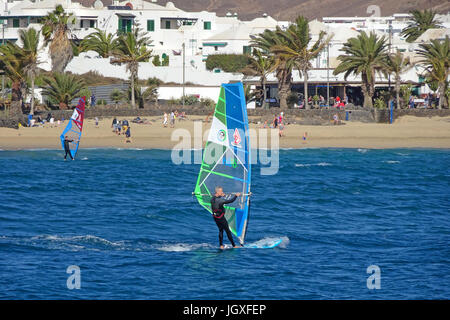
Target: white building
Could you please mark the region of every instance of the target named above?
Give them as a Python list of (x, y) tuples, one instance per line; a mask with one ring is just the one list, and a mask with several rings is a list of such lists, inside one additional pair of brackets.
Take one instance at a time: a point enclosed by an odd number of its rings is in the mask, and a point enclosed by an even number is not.
[[(207, 71), (205, 65), (205, 61), (208, 55), (222, 53), (249, 53), (251, 35), (257, 35), (267, 29), (273, 30), (278, 26), (284, 29), (290, 24), (286, 21), (277, 21), (265, 14), (248, 22), (239, 20), (238, 15), (229, 13), (224, 17), (219, 17), (213, 12), (188, 12), (177, 8), (170, 2), (163, 6), (156, 3), (142, 0), (113, 1), (112, 5), (106, 6), (99, 0), (95, 1), (91, 8), (69, 0), (34, 0), (12, 1), (0, 0), (0, 19), (4, 20), (3, 29), (5, 39), (12, 41), (18, 40), (18, 29), (33, 27), (40, 30), (40, 20), (59, 4), (75, 17), (75, 22), (71, 27), (75, 41), (80, 41), (97, 28), (113, 33), (130, 31), (136, 25), (147, 31), (152, 40), (151, 48), (154, 55), (169, 58), (169, 65), (155, 67), (152, 62), (141, 63), (138, 76), (142, 79), (156, 77), (167, 83), (183, 84), (183, 72), (185, 82), (208, 88), (218, 88), (224, 82), (244, 80), (257, 86), (259, 79), (246, 77), (239, 73), (226, 73), (219, 70)], [(359, 31), (373, 31), (390, 39), (390, 50), (400, 50), (412, 56), (419, 43), (448, 35), (450, 26), (450, 15), (437, 16), (445, 28), (438, 30), (428, 30), (415, 43), (409, 44), (401, 37), (400, 32), (408, 24), (409, 14), (395, 14), (388, 17), (324, 17), (322, 21), (314, 20), (309, 23), (313, 42), (322, 30), (333, 36), (330, 45), (312, 63), (314, 69), (309, 72), (310, 91), (316, 92), (329, 83), (333, 86), (333, 94), (343, 95), (346, 86), (358, 87), (361, 81), (358, 77), (349, 77), (348, 81), (344, 81), (343, 75), (334, 76), (332, 72), (338, 63), (337, 57), (342, 53), (340, 49), (349, 38), (357, 36)], [(73, 58), (65, 70), (80, 74), (95, 70), (106, 76), (128, 79), (129, 75), (124, 66), (111, 65), (110, 60), (101, 58), (94, 52), (87, 52)], [(405, 80), (415, 83), (421, 82), (415, 68), (403, 76)], [(47, 51), (43, 49), (41, 54), (42, 68), (50, 71), (51, 66)], [(161, 91), (161, 99), (169, 99), (172, 92), (176, 98), (180, 92), (170, 87)], [(276, 79), (273, 74), (269, 79), (270, 95), (276, 97)], [(297, 89), (303, 86), (303, 80), (295, 70), (292, 79)], [(388, 79), (378, 78), (379, 86), (387, 86)], [(198, 89), (199, 92), (210, 92), (206, 96), (211, 96), (211, 89)], [(196, 91), (190, 87), (189, 92)]]

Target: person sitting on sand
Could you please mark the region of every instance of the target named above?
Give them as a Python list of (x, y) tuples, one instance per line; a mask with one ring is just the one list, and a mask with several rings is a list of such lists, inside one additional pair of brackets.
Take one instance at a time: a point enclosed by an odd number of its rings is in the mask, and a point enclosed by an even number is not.
[(334, 125), (336, 125), (340, 124), (340, 122), (338, 114), (336, 113), (333, 117)]
[(307, 134), (307, 132), (304, 132), (303, 137), (303, 144), (306, 144)]

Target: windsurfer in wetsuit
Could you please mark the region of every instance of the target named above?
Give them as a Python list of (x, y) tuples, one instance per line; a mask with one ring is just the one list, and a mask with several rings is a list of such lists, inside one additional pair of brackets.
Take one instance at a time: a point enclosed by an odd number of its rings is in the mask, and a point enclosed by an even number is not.
[(64, 146), (65, 154), (64, 159), (65, 161), (68, 154), (73, 161), (74, 159), (71, 154), (70, 149), (69, 143), (74, 141), (73, 139), (71, 140), (67, 137), (69, 136), (65, 136), (64, 141)]
[(240, 195), (240, 193), (237, 193), (230, 198), (226, 198), (222, 188), (218, 186), (215, 189), (215, 194), (211, 200), (211, 207), (213, 212), (213, 216), (216, 223), (219, 229), (219, 238), (220, 248), (222, 249), (224, 248), (223, 241), (223, 231), (225, 231), (229, 240), (234, 248), (239, 248), (235, 244), (230, 230), (229, 229), (228, 223), (225, 217), (225, 211), (224, 204), (233, 203)]

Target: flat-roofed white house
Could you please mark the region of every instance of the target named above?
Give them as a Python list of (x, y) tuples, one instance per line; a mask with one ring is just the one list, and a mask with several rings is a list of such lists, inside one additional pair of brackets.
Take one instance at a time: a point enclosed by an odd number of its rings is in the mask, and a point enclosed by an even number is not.
[[(138, 26), (150, 36), (153, 54), (169, 60), (169, 66), (154, 66), (152, 62), (141, 63), (138, 76), (142, 79), (156, 77), (167, 83), (180, 84), (184, 82), (200, 86), (218, 88), (221, 83), (242, 80), (254, 86), (258, 86), (258, 79), (254, 77), (245, 77), (239, 73), (226, 73), (206, 70), (205, 61), (210, 54), (245, 54), (251, 52), (250, 42), (251, 38), (267, 29), (274, 30), (277, 26), (285, 30), (291, 22), (276, 20), (266, 14), (249, 21), (241, 21), (237, 13), (229, 13), (224, 16), (219, 16), (214, 12), (190, 12), (179, 9), (171, 1), (162, 6), (154, 0), (150, 1), (140, 0), (113, 1), (107, 6), (100, 0), (96, 0), (89, 7), (70, 0), (24, 0), (20, 1), (0, 0), (0, 15), (2, 36), (5, 40), (18, 41), (18, 30), (32, 27), (41, 29), (40, 20), (59, 4), (75, 17), (75, 23), (71, 26), (73, 41), (80, 41), (98, 28), (112, 34), (127, 32)], [(450, 14), (437, 16), (444, 28), (428, 30), (413, 43), (407, 43), (400, 33), (403, 28), (407, 26), (410, 14), (395, 14), (387, 17), (325, 17), (320, 20), (310, 20), (310, 29), (313, 43), (322, 30), (333, 36), (329, 45), (312, 63), (313, 68), (309, 73), (309, 88), (312, 94), (323, 93), (324, 86), (331, 87), (332, 95), (343, 95), (349, 90), (357, 90), (362, 80), (357, 77), (349, 77), (346, 82), (342, 75), (333, 76), (333, 70), (338, 64), (337, 57), (342, 53), (341, 48), (348, 39), (357, 36), (360, 31), (374, 32), (389, 39), (391, 52), (399, 50), (414, 58), (414, 52), (420, 43), (427, 42), (433, 39), (442, 39), (449, 35)], [(79, 55), (70, 62), (66, 70), (74, 73), (81, 74), (91, 71), (96, 71), (105, 76), (117, 77), (126, 80), (130, 77), (124, 66), (111, 65), (109, 59), (100, 58), (97, 53), (90, 51)], [(416, 84), (422, 83), (416, 67), (404, 75), (404, 80)], [(301, 92), (303, 87), (303, 79), (295, 70), (292, 75), (293, 90)], [(268, 77), (270, 96), (277, 98), (277, 80), (273, 74)], [(40, 67), (47, 70), (51, 67), (47, 49), (43, 48), (40, 55), (42, 63)], [(387, 87), (390, 80), (378, 77), (376, 86)], [(161, 91), (169, 94), (178, 91), (173, 88)]]

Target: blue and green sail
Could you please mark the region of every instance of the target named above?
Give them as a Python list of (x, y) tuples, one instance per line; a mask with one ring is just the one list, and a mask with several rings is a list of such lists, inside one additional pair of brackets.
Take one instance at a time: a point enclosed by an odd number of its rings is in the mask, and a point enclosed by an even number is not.
[(234, 83), (232, 84), (222, 84), (207, 142), (204, 150), (202, 163), (194, 192), (198, 201), (208, 212), (212, 214), (210, 202), (216, 186), (221, 186), (226, 194), (237, 193), (243, 194), (237, 200), (225, 207), (225, 215), (232, 233), (239, 239), (240, 243), (244, 244), (249, 214), (251, 175), (251, 160), (248, 121), (245, 97), (242, 83)]

